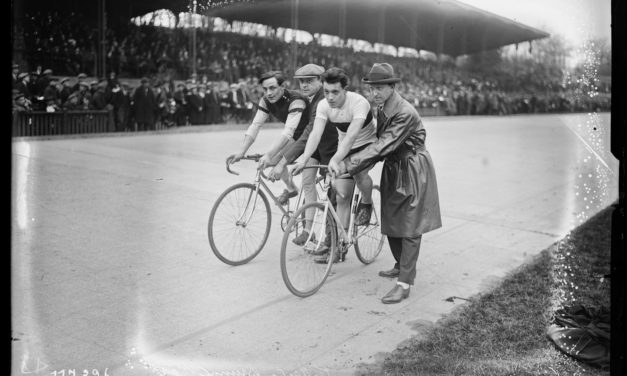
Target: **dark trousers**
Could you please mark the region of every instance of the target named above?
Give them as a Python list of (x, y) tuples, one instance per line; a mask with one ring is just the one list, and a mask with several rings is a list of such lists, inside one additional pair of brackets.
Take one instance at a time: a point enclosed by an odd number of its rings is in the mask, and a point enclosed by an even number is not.
[(400, 282), (406, 283), (410, 285), (414, 284), (416, 273), (416, 266), (419, 253), (422, 235), (412, 238), (404, 237), (406, 238), (387, 237), (394, 258), (396, 262), (393, 268), (400, 270), (400, 273), (397, 279)]

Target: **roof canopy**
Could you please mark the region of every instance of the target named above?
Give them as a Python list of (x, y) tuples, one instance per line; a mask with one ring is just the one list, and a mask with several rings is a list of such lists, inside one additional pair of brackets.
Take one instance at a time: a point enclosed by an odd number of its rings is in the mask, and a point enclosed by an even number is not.
[[(315, 34), (320, 33), (384, 44), (407, 47), (455, 56), (474, 53), (497, 48), (506, 45), (548, 37), (548, 33), (454, 0), (239, 0), (232, 3), (228, 0), (198, 0), (198, 11), (210, 16), (223, 18), (229, 21), (234, 20), (257, 23), (274, 27), (295, 28)], [(104, 0), (109, 18), (132, 17), (165, 8), (177, 13), (190, 10), (191, 0)], [(96, 12), (98, 1), (57, 0), (53, 2), (45, 0), (18, 0), (28, 9), (78, 10)]]
[[(497, 48), (506, 45), (548, 37), (548, 33), (542, 31), (454, 0), (257, 0), (250, 2), (238, 2), (227, 6), (210, 9), (205, 14), (230, 21), (237, 20), (262, 24), (274, 27), (295, 28), (313, 33), (321, 33), (343, 37), (418, 49), (455, 56), (474, 53)], [(294, 23), (293, 14), (297, 14), (297, 24)]]

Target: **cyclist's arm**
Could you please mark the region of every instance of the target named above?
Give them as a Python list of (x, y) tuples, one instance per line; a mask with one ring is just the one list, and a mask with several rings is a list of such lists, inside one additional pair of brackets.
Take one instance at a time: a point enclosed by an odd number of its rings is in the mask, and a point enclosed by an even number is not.
[(313, 128), (313, 122), (311, 122), (303, 131), (302, 135), (293, 143), (283, 155), (283, 159), (285, 160), (285, 164), (293, 163), (304, 151), (310, 134)]
[(359, 133), (362, 128), (366, 118), (353, 119), (350, 124), (347, 130), (346, 135), (340, 144), (339, 144), (336, 152), (332, 158), (336, 163), (338, 163), (343, 160), (350, 151)]
[(262, 98), (259, 103), (257, 111), (252, 121), (245, 134), (244, 140), (241, 147), (240, 152), (242, 155), (246, 153), (250, 147), (255, 141), (260, 129), (269, 117), (269, 113)]
[(325, 118), (316, 117), (313, 126), (306, 143), (305, 148), (300, 159), (304, 164), (311, 157), (316, 150), (320, 141), (322, 135), (325, 128), (327, 119)]
[(270, 157), (274, 157), (277, 153), (287, 145), (293, 138), (294, 133), (301, 119), (302, 114), (306, 106), (305, 102), (301, 100), (296, 100), (290, 104), (288, 111), (288, 115), (285, 124), (284, 129), (280, 137), (275, 140), (270, 149), (267, 153)]

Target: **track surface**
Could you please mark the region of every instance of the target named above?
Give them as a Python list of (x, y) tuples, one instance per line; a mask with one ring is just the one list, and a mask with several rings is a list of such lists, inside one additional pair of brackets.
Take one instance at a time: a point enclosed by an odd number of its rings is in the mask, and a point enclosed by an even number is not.
[[(274, 215), (271, 237), (261, 254), (248, 264), (234, 268), (221, 263), (212, 253), (207, 242), (207, 217), (217, 196), (231, 184), (252, 179), (253, 165), (249, 162), (239, 163), (240, 177), (226, 174), (223, 160), (243, 139), (242, 127), (195, 127), (173, 132), (41, 140), (16, 139), (13, 143), (12, 313), (13, 323), (13, 373), (26, 371), (39, 375), (82, 373), (117, 375), (184, 375), (239, 374), (351, 374), (359, 363), (370, 363), (465, 302), (450, 296), (466, 298), (490, 287), (517, 266), (564, 236), (569, 230), (617, 199), (618, 164), (609, 150), (610, 114), (597, 114), (438, 118), (425, 118), (427, 146), (435, 163), (444, 227), (423, 237), (416, 282), (409, 299), (395, 305), (383, 305), (379, 300), (395, 283), (376, 274), (394, 264), (387, 245), (376, 263), (364, 267), (351, 252), (345, 262), (335, 266), (332, 276), (318, 293), (304, 300), (291, 295), (281, 280), (279, 262), (280, 216)], [(250, 152), (262, 152), (281, 131), (271, 127), (264, 129)], [(372, 174), (377, 182), (380, 166)], [(275, 182), (275, 193), (283, 188)]]

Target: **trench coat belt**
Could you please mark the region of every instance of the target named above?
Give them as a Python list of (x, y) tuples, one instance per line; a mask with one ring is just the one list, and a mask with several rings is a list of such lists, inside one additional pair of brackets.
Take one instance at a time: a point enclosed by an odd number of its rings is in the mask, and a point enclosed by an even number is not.
[(406, 158), (411, 155), (416, 155), (417, 152), (425, 149), (424, 147), (404, 145), (387, 156), (385, 160), (392, 162), (397, 162)]

